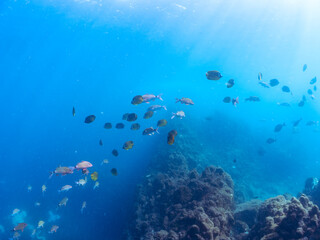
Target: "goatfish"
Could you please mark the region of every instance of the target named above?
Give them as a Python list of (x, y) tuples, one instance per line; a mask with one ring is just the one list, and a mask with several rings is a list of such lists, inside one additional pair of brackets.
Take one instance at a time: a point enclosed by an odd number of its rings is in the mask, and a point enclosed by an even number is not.
[(83, 174), (88, 174), (88, 172), (87, 168), (94, 166), (89, 162), (87, 161), (82, 161), (76, 165), (75, 168), (75, 169), (79, 170), (81, 169)]
[(60, 167), (57, 167), (54, 171), (50, 172), (50, 174), (49, 178), (50, 178), (54, 175), (53, 174), (59, 175), (60, 173), (63, 177), (64, 176), (68, 174), (72, 174), (74, 169), (74, 167), (64, 167), (58, 166)]

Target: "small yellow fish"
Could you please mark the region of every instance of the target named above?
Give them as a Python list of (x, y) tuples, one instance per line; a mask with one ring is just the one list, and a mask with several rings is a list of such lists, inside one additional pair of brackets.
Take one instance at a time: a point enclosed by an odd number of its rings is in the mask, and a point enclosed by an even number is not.
[(96, 181), (94, 185), (93, 189), (97, 189), (95, 188), (99, 187), (99, 185), (100, 185), (98, 181)]
[(94, 172), (90, 175), (92, 180), (95, 181), (98, 179), (98, 173), (96, 171)]
[(41, 220), (38, 222), (38, 227), (36, 228), (43, 228), (45, 222)]
[(47, 185), (42, 185), (42, 193), (46, 192), (47, 187), (45, 186)]

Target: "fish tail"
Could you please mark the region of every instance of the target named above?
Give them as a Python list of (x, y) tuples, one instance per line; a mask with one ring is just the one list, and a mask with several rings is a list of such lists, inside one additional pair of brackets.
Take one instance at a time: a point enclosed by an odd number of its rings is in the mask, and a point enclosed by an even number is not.
[(160, 134), (158, 130), (159, 128), (159, 127), (154, 130), (159, 134)]
[(160, 100), (163, 101), (162, 96), (161, 98), (162, 94), (160, 94), (156, 97)]
[(163, 106), (163, 109), (167, 111), (167, 110), (166, 106)]
[(176, 99), (176, 103), (180, 102), (181, 100), (177, 98)]

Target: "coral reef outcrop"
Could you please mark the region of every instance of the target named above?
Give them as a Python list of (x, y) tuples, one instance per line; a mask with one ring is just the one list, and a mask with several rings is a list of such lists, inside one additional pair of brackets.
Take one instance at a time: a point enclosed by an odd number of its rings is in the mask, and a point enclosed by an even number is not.
[[(189, 172), (183, 171), (179, 171), (175, 174), (159, 173), (146, 179), (145, 183), (139, 187), (134, 222), (130, 229), (128, 239), (169, 240), (225, 240), (230, 239), (230, 231), (234, 222), (233, 215), (233, 183), (231, 177), (220, 168), (211, 166), (206, 168), (201, 174), (194, 170)], [(171, 160), (184, 161), (178, 156), (174, 156)]]
[(317, 206), (310, 201), (306, 195), (301, 195), (299, 199), (294, 197), (287, 201), (283, 195), (272, 198), (265, 201), (260, 207), (257, 215), (256, 222), (247, 234), (242, 234), (240, 239), (255, 240), (293, 240), (320, 239), (320, 214), (318, 206)]

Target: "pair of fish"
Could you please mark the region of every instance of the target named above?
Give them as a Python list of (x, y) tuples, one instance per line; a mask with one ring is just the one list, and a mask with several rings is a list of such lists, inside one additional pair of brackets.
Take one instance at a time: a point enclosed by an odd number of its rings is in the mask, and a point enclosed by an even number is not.
[(239, 102), (239, 97), (234, 98), (230, 99), (232, 98), (228, 96), (224, 98), (223, 101), (225, 103), (232, 103), (232, 105), (236, 106)]

